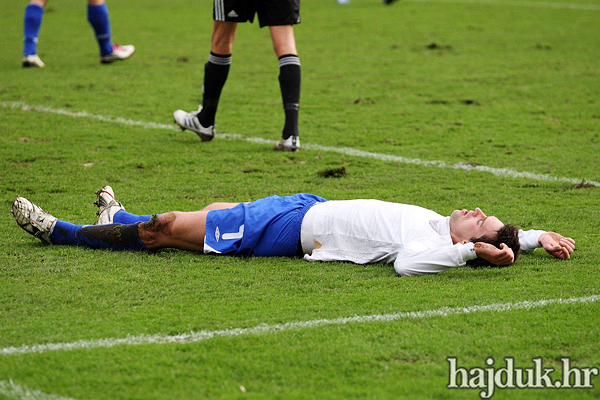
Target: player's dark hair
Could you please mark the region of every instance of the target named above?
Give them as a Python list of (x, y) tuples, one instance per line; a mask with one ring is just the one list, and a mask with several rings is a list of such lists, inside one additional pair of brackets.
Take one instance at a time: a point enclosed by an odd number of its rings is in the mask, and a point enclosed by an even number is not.
[[(470, 241), (474, 243), (479, 242), (489, 243), (500, 249), (500, 244), (503, 243), (513, 250), (514, 256), (514, 262), (516, 262), (521, 251), (520, 249), (519, 236), (519, 227), (514, 225), (506, 224), (494, 233), (475, 238), (471, 238)], [(475, 259), (467, 261), (466, 265), (473, 267), (499, 267), (486, 260), (479, 257)]]

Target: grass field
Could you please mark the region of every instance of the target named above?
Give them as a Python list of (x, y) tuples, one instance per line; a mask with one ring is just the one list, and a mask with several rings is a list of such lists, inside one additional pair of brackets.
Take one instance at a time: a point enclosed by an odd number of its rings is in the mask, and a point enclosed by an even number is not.
[[(178, 108), (193, 110), (201, 100), (203, 66), (208, 57), (211, 26), (211, 1), (172, 0), (168, 1), (114, 0), (109, 3), (114, 41), (138, 48), (131, 61), (101, 66), (83, 1), (55, 0), (48, 3), (38, 47), (45, 69), (25, 69), (20, 66), (24, 2), (4, 2), (0, 11), (0, 175), (0, 244), (0, 399), (478, 399), (480, 389), (449, 389), (449, 356), (457, 356), (459, 366), (484, 368), (486, 357), (494, 357), (497, 368), (504, 366), (503, 357), (514, 357), (516, 366), (530, 368), (534, 357), (542, 357), (545, 367), (555, 368), (554, 379), (560, 379), (561, 357), (569, 357), (576, 368), (600, 367), (600, 233), (600, 0), (524, 1), (401, 1), (386, 7), (377, 0), (354, 0), (344, 7), (331, 0), (302, 0), (302, 23), (295, 29), (303, 73), (300, 127), (303, 151), (287, 155), (271, 150), (283, 124), (277, 64), (267, 32), (256, 24), (240, 26), (217, 120), (218, 138), (203, 144), (193, 133), (176, 130), (171, 113)], [(539, 250), (504, 269), (459, 269), (432, 276), (399, 278), (390, 265), (356, 265), (344, 263), (308, 263), (301, 259), (215, 257), (170, 250), (147, 254), (45, 246), (19, 229), (9, 211), (15, 196), (25, 196), (60, 218), (79, 223), (95, 222), (94, 191), (109, 183), (129, 212), (142, 213), (196, 210), (213, 201), (248, 201), (273, 194), (314, 193), (329, 199), (372, 198), (417, 204), (446, 215), (456, 208), (479, 208), (524, 228), (554, 230), (576, 239), (576, 249), (570, 261), (559, 261)], [(493, 399), (599, 399), (600, 376), (593, 378), (594, 389), (497, 389)], [(323, 174), (343, 167), (345, 175), (324, 178)]]

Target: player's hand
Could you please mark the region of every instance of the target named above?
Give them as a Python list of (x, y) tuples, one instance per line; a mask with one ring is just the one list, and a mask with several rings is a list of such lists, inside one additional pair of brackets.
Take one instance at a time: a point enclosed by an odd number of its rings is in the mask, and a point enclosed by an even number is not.
[(569, 259), (571, 254), (574, 250), (575, 245), (575, 241), (571, 238), (566, 238), (559, 234), (555, 232), (544, 232), (538, 240), (539, 244), (550, 254), (555, 257), (561, 259)]
[(478, 242), (474, 244), (475, 252), (478, 258), (482, 258), (486, 260), (495, 265), (503, 266), (512, 264), (514, 261), (514, 252), (504, 243), (500, 244), (500, 249), (491, 244), (482, 242)]

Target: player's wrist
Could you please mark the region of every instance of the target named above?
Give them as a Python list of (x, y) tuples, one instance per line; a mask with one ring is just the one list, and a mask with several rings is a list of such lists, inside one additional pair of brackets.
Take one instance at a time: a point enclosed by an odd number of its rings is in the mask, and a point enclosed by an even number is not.
[(540, 247), (544, 247), (544, 242), (545, 238), (550, 234), (548, 232), (544, 232), (539, 235), (537, 242), (538, 243)]
[(487, 248), (488, 244), (483, 242), (476, 242), (473, 244), (473, 248), (477, 257), (485, 259), (487, 259), (486, 256), (488, 252), (487, 253)]

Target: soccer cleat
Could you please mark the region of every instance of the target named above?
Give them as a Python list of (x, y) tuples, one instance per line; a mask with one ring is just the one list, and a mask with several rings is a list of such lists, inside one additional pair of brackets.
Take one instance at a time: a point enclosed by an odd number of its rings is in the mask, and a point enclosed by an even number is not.
[(99, 209), (96, 215), (100, 216), (94, 225), (99, 225), (112, 224), (114, 216), (119, 210), (125, 210), (121, 203), (114, 198), (114, 191), (110, 186), (106, 185), (96, 192), (94, 193), (97, 195), (97, 199), (94, 203)]
[(45, 67), (45, 63), (41, 60), (37, 54), (32, 55), (28, 55), (24, 54), (22, 59), (22, 63), (23, 67), (38, 67), (42, 68)]
[(124, 60), (132, 56), (136, 48), (132, 45), (124, 45), (122, 46), (117, 44), (113, 44), (112, 47), (113, 52), (109, 54), (101, 56), (101, 63), (112, 63), (113, 61)]
[(381, 0), (384, 2), (382, 3), (388, 5), (393, 3), (393, 2), (397, 0)]
[(282, 139), (278, 142), (277, 142), (275, 146), (275, 150), (282, 151), (294, 151), (292, 152), (300, 151), (300, 141), (299, 136), (291, 136), (287, 139)]
[(200, 137), (202, 141), (209, 141), (213, 139), (215, 135), (215, 128), (213, 124), (207, 127), (202, 126), (199, 120), (199, 115), (202, 109), (202, 106), (199, 106), (198, 111), (190, 112), (188, 113), (182, 110), (176, 110), (173, 115), (174, 122), (180, 126), (181, 130), (190, 130), (196, 133)]
[(32, 235), (38, 238), (43, 242), (47, 244), (52, 244), (50, 237), (56, 224), (57, 219), (34, 204), (30, 201), (22, 197), (17, 197), (14, 201), (12, 207), (12, 213), (16, 220), (19, 226)]

